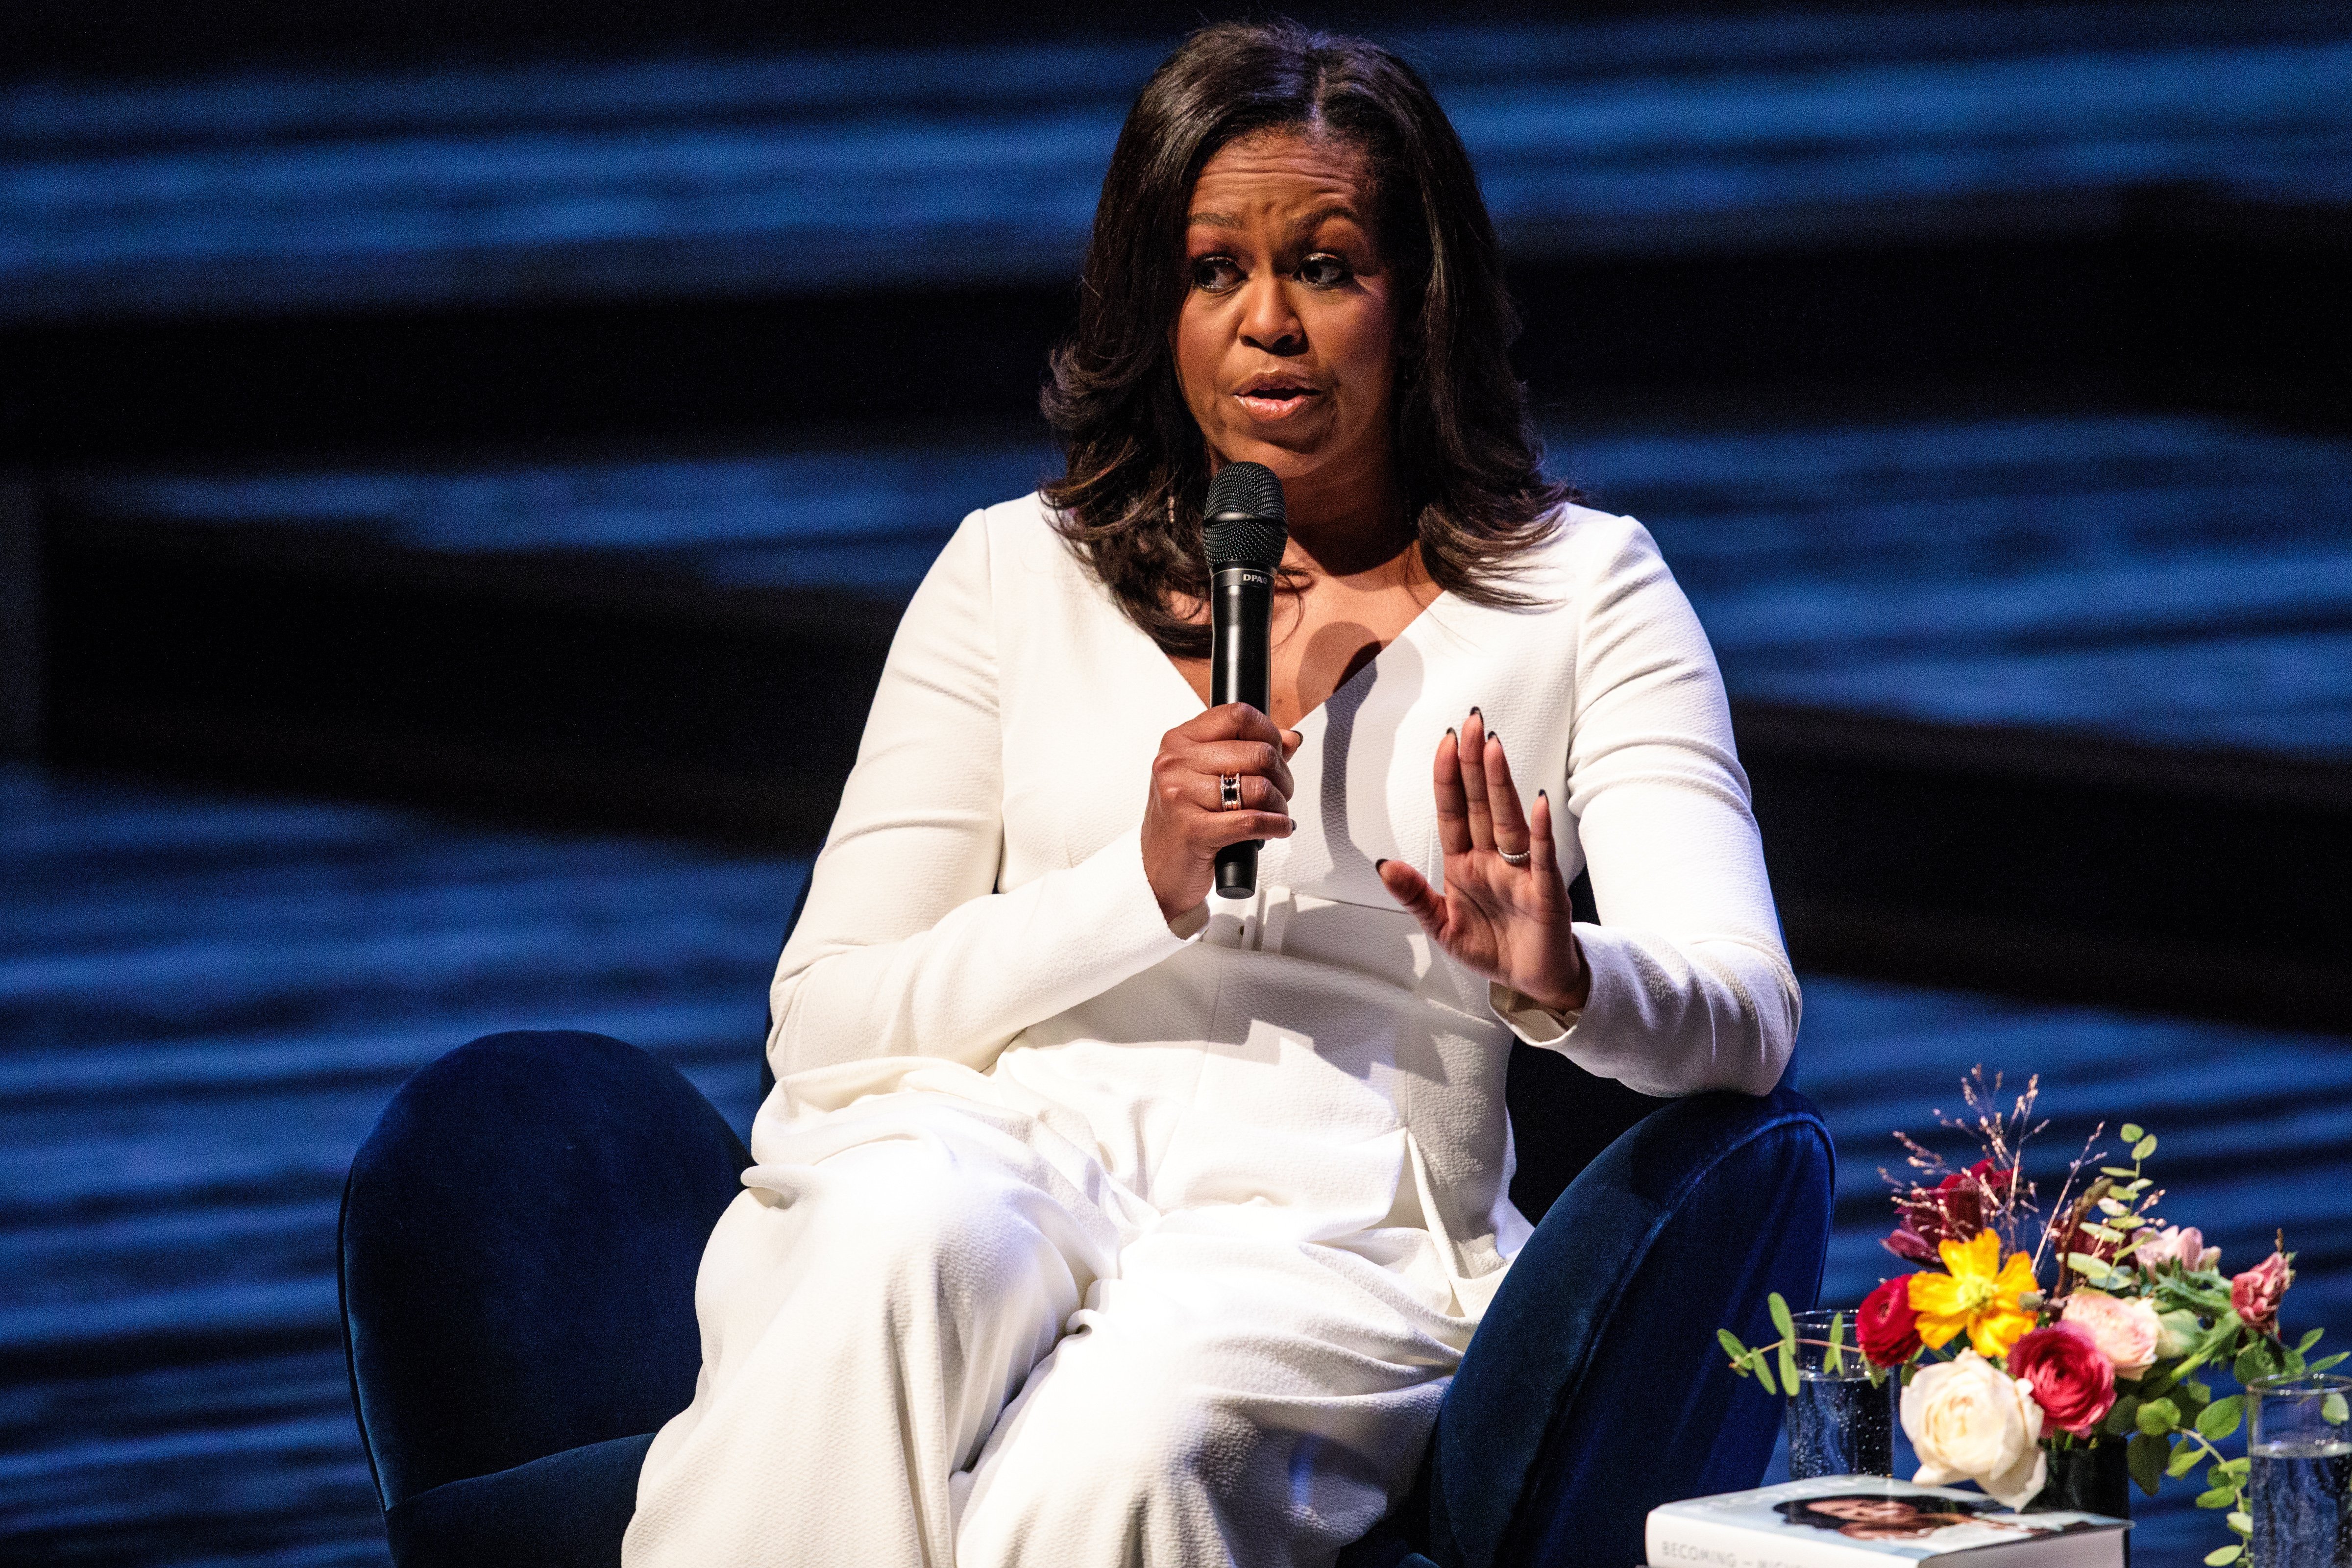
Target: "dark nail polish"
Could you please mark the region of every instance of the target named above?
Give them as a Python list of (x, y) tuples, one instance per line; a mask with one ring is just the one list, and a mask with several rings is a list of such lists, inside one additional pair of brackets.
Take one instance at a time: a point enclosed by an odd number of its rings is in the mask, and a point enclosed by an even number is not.
[(1374, 866), (1376, 873), (1385, 867), (1388, 862), (1386, 858), (1377, 858), (1374, 862)]
[(1499, 733), (1495, 731), (1489, 731), (1487, 733), (1487, 739), (1496, 744), (1500, 744)]
[(1470, 711), (1471, 716), (1475, 717), (1482, 717), (1482, 710), (1477, 706), (1474, 705)]
[(1539, 799), (1548, 799), (1548, 791), (1544, 789), (1539, 789), (1538, 793)]
[(1457, 731), (1453, 727), (1449, 727), (1445, 732), (1448, 737), (1458, 739)]

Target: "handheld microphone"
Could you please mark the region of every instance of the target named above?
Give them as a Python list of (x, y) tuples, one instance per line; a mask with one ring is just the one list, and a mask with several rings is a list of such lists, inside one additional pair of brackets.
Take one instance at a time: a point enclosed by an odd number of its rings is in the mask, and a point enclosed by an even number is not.
[[(1212, 706), (1243, 701), (1265, 713), (1270, 708), (1270, 617), (1275, 578), (1286, 543), (1286, 507), (1280, 481), (1271, 470), (1256, 463), (1234, 462), (1221, 468), (1211, 483), (1204, 510), (1204, 541), (1211, 576), (1212, 643), (1211, 677)], [(1255, 896), (1258, 851), (1263, 840), (1252, 840), (1223, 847), (1215, 857), (1215, 892), (1229, 900)]]

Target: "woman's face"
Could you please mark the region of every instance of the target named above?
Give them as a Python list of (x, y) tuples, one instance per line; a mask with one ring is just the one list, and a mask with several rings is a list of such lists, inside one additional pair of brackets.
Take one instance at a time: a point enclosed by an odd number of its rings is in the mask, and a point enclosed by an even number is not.
[(1335, 500), (1367, 485), (1388, 487), (1390, 413), (1394, 379), (1394, 323), (1390, 275), (1375, 246), (1372, 226), (1375, 195), (1366, 158), (1344, 142), (1295, 131), (1276, 131), (1231, 142), (1209, 159), (1193, 189), (1186, 233), (1189, 287), (1174, 329), (1175, 358), (1185, 401), (1217, 459), (1263, 463), (1283, 479), (1294, 517), (1319, 495)]
[(1874, 1523), (1908, 1523), (1919, 1517), (1919, 1510), (1907, 1501), (1891, 1499), (1832, 1498), (1814, 1501), (1810, 1506), (1811, 1510), (1846, 1521)]

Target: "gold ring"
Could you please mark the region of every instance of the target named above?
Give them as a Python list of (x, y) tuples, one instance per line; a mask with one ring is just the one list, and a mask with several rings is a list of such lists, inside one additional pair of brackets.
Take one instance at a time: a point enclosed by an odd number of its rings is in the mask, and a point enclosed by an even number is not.
[(1229, 811), (1240, 809), (1243, 804), (1240, 774), (1221, 774), (1219, 779), (1222, 805), (1221, 810)]

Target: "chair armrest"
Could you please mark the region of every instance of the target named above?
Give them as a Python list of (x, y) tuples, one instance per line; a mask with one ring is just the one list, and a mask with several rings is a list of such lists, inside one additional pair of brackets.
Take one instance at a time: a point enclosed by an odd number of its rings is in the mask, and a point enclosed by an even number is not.
[(1724, 1368), (1715, 1331), (1728, 1326), (1752, 1342), (1771, 1337), (1766, 1297), (1777, 1289), (1798, 1310), (1812, 1305), (1819, 1290), (1831, 1221), (1834, 1158), (1831, 1139), (1811, 1102), (1785, 1086), (1764, 1099), (1714, 1092), (1673, 1102), (1626, 1131), (1568, 1186), (1519, 1254), (1476, 1333), (1439, 1414), (1427, 1476), (1427, 1553), (1449, 1568), (1502, 1568), (1502, 1564), (1640, 1562), (1645, 1514), (1660, 1502), (1754, 1486), (1769, 1459), (1780, 1405)]

